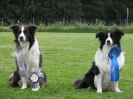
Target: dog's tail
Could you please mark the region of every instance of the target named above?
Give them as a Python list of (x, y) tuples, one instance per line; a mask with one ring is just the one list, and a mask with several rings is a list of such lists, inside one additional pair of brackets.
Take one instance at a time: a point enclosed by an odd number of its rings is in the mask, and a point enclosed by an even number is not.
[(76, 81), (75, 79), (74, 86), (76, 89), (87, 88), (87, 85), (84, 84), (83, 79), (77, 79)]
[(95, 75), (98, 75), (99, 74), (99, 70), (97, 66), (95, 65), (95, 61), (94, 63), (93, 61), (92, 66), (89, 71), (85, 74), (83, 79), (79, 79), (75, 80), (74, 85), (74, 86), (76, 89), (87, 88), (96, 89), (95, 85), (94, 84), (94, 79)]
[(9, 81), (9, 85), (15, 87), (19, 86), (18, 83), (18, 82), (20, 79), (19, 73), (16, 71), (15, 70), (14, 74), (11, 75), (8, 80)]
[(85, 75), (83, 79), (79, 79), (75, 80), (74, 85), (75, 88), (78, 89), (91, 87), (92, 89), (94, 86), (94, 75), (91, 75), (89, 70)]

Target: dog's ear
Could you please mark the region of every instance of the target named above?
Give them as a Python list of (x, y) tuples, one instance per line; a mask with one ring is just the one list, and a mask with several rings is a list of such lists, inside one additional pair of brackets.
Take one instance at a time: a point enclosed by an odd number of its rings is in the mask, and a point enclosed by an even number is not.
[(115, 30), (114, 32), (117, 38), (117, 39), (121, 39), (122, 36), (124, 36), (124, 32), (119, 30)]
[(96, 38), (99, 38), (99, 40), (103, 38), (104, 37), (104, 33), (102, 32), (100, 32), (96, 34)]
[(17, 31), (18, 33), (19, 26), (17, 25), (12, 25), (14, 26), (10, 26), (9, 29), (12, 29), (13, 32), (16, 37)]
[(119, 35), (124, 36), (124, 32), (119, 30), (115, 30), (116, 35)]
[(27, 26), (27, 27), (30, 32), (30, 33), (35, 34), (36, 29), (37, 31), (38, 26), (33, 25), (31, 26)]

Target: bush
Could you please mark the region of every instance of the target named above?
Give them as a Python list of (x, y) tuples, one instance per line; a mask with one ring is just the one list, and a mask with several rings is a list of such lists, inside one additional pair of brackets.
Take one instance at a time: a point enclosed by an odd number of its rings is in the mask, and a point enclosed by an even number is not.
[[(76, 32), (83, 33), (94, 33), (107, 30), (108, 29), (117, 29), (122, 30), (127, 33), (132, 33), (133, 29), (132, 26), (133, 28), (133, 24), (132, 24), (128, 26), (119, 26), (115, 24), (110, 25), (108, 26), (102, 23), (96, 24), (98, 25), (94, 24), (88, 24), (85, 22), (78, 22), (66, 23), (60, 22), (56, 22), (52, 24), (48, 24), (48, 26), (47, 26), (44, 24), (40, 24), (39, 27), (38, 32), (71, 32), (69, 33), (74, 32), (78, 33)], [(0, 32), (8, 32), (10, 31), (8, 27), (0, 27)]]

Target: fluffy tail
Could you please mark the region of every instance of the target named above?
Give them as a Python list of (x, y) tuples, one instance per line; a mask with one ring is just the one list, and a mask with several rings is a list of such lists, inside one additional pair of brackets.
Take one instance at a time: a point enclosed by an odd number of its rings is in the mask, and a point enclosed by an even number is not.
[(76, 89), (84, 88), (82, 86), (82, 79), (77, 79), (76, 81), (75, 79), (74, 85)]
[(95, 75), (98, 75), (100, 73), (98, 67), (95, 65), (95, 61), (94, 63), (93, 61), (92, 66), (89, 71), (85, 74), (83, 79), (77, 79), (74, 83), (74, 87), (77, 89), (84, 88), (86, 88), (90, 87), (92, 89), (96, 89), (95, 85), (94, 84), (94, 79)]
[(83, 79), (77, 79), (76, 81), (75, 79), (74, 86), (76, 89), (87, 88), (88, 87), (87, 84), (86, 85), (83, 81)]
[[(87, 72), (84, 77), (83, 79), (79, 79), (75, 80), (74, 85), (74, 86), (76, 89), (87, 88), (89, 87), (95, 89), (94, 82), (94, 76), (92, 75), (88, 75), (89, 72)], [(86, 77), (86, 75), (87, 75), (87, 76)]]
[(19, 73), (16, 71), (15, 70), (14, 74), (11, 75), (8, 80), (9, 81), (9, 85), (15, 87), (19, 86), (18, 83), (18, 82), (20, 79)]

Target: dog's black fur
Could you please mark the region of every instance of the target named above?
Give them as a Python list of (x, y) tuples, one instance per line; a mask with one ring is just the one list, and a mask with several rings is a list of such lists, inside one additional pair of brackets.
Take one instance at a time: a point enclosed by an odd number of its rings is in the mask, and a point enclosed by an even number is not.
[(77, 89), (84, 88), (88, 88), (88, 87), (92, 89), (96, 89), (95, 85), (94, 84), (94, 76), (99, 74), (100, 73), (98, 68), (95, 64), (95, 61), (94, 63), (93, 61), (92, 66), (89, 71), (85, 74), (83, 79), (77, 79), (74, 83), (75, 88)]
[[(24, 29), (24, 31), (23, 31), (26, 38), (26, 42), (29, 42), (28, 53), (32, 48), (33, 45), (34, 47), (35, 39), (35, 32), (38, 27), (36, 26), (25, 26)], [(19, 72), (18, 60), (17, 59), (15, 55), (16, 68), (15, 72), (10, 76), (8, 80), (9, 80), (9, 84), (14, 87), (20, 86), (20, 83), (19, 82), (21, 79)], [(22, 31), (21, 28), (23, 27), (15, 25), (10, 27), (13, 31), (15, 38), (14, 42), (20, 46), (20, 42), (24, 40), (23, 39), (22, 37), (19, 37)], [(42, 71), (41, 70), (41, 74), (43, 77), (42, 76), (39, 82), (40, 86), (45, 86), (46, 82), (46, 74)], [(42, 61), (43, 61), (41, 53), (40, 53), (39, 57), (37, 59), (39, 62), (39, 64), (37, 64), (38, 66), (37, 68), (41, 69), (42, 65)], [(24, 62), (24, 65), (26, 68), (27, 69), (26, 65), (27, 66)], [(26, 82), (29, 84), (30, 87), (32, 85), (28, 83), (30, 82)], [(20, 41), (17, 39), (20, 38)], [(34, 62), (33, 60), (30, 61)], [(16, 49), (15, 52), (16, 54)], [(28, 74), (27, 77), (29, 76)]]

